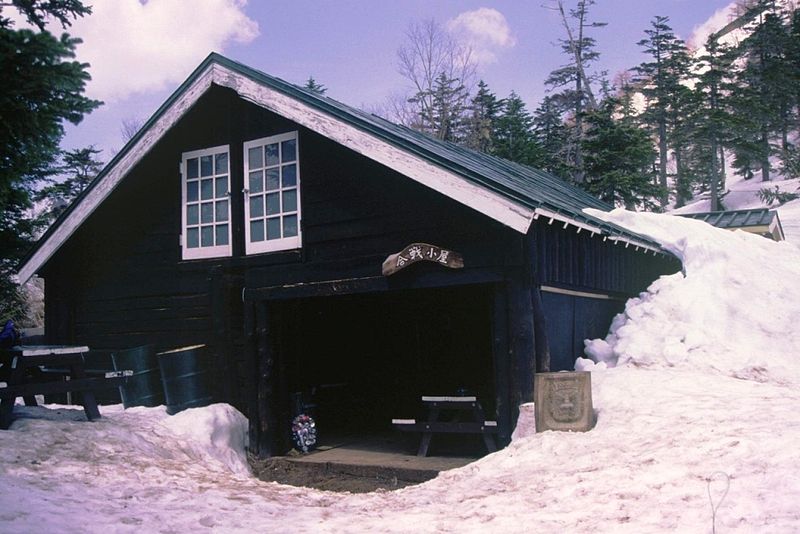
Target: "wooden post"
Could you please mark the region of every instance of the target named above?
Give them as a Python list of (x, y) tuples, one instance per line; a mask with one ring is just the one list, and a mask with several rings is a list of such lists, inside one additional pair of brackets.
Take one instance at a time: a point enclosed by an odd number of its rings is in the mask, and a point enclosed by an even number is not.
[(226, 277), (220, 266), (216, 266), (211, 269), (208, 277), (213, 353), (214, 358), (212, 367), (215, 375), (218, 379), (214, 381), (215, 385), (213, 393), (216, 400), (232, 404), (236, 404), (233, 393), (236, 389), (234, 384), (236, 377), (233, 371), (231, 350), (232, 340), (230, 329), (230, 321), (231, 315), (228, 287)]
[(510, 397), (509, 332), (507, 298), (504, 284), (495, 284), (493, 292), (493, 298), (491, 315), (492, 335), (492, 350), (494, 370), (496, 417), (498, 425), (498, 441), (500, 446), (506, 446), (510, 441), (512, 423), (511, 418), (511, 408), (509, 404)]
[(506, 284), (506, 292), (508, 304), (509, 342), (509, 360), (511, 364), (510, 395), (512, 420), (517, 421), (519, 404), (533, 402), (533, 382), (536, 364), (534, 325), (534, 319), (531, 294), (532, 296), (531, 278), (525, 275), (524, 269), (513, 269)]
[(534, 282), (531, 294), (531, 301), (533, 314), (535, 343), (536, 365), (535, 372), (550, 372), (551, 364), (551, 359), (546, 328), (546, 318), (541, 297), (540, 287), (534, 278)]
[(538, 254), (544, 251), (544, 247), (537, 248), (536, 234), (532, 231), (525, 238), (525, 251), (527, 271), (526, 276), (530, 279), (531, 291), (531, 304), (533, 313), (536, 363), (536, 372), (550, 372), (551, 361), (546, 324), (546, 317), (541, 297), (539, 273), (539, 266), (543, 265)]
[(256, 336), (256, 317), (255, 304), (251, 302), (244, 302), (244, 347), (245, 389), (249, 426), (249, 443), (250, 451), (258, 453), (259, 449), (260, 435), (258, 422), (260, 417), (257, 391), (258, 363)]
[(262, 458), (272, 457), (276, 452), (275, 443), (278, 438), (275, 409), (276, 405), (275, 392), (275, 356), (270, 337), (270, 321), (268, 305), (267, 301), (261, 301), (256, 304), (256, 335), (258, 367), (258, 376), (257, 385), (259, 438), (258, 447), (258, 455)]

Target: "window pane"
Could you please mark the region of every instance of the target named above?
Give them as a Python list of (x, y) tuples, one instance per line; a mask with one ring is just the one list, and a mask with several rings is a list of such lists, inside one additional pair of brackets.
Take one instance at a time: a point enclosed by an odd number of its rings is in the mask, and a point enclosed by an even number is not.
[(297, 182), (296, 175), (296, 164), (292, 164), (283, 167), (282, 178), (282, 187), (292, 187), (296, 186)]
[(283, 217), (283, 225), (284, 237), (292, 237), (297, 236), (297, 215), (291, 215), (289, 216)]
[(297, 192), (296, 188), (291, 190), (287, 190), (283, 192), (283, 212), (291, 212), (297, 210)]
[(229, 154), (225, 153), (215, 155), (215, 174), (228, 174), (228, 155)]
[(267, 240), (281, 239), (280, 226), (280, 217), (273, 218), (267, 219)]
[(262, 180), (263, 171), (257, 171), (249, 173), (249, 193), (258, 193), (263, 191), (263, 178)]
[(202, 203), (201, 208), (201, 223), (213, 223), (213, 214), (214, 204), (211, 202), (205, 202), (207, 203)]
[(186, 173), (187, 171), (187, 179), (197, 178), (199, 176), (198, 171), (198, 158), (191, 158), (186, 161), (187, 168)]
[(221, 222), (228, 221), (228, 201), (226, 200), (216, 202), (215, 207), (215, 222)]
[(251, 219), (259, 217), (263, 217), (264, 213), (263, 202), (263, 196), (261, 195), (250, 197), (250, 213), (249, 215)]
[(215, 183), (215, 194), (216, 198), (220, 198), (226, 196), (228, 192), (228, 181), (227, 176), (224, 176), (216, 178)]
[(199, 245), (199, 228), (191, 228), (187, 230), (187, 248), (197, 248)]
[(291, 162), (296, 160), (296, 140), (292, 139), (293, 140), (288, 140), (281, 143), (281, 154), (283, 163)]
[(197, 181), (187, 182), (187, 201), (191, 202), (198, 200), (199, 182)]
[(205, 179), (201, 181), (201, 200), (207, 200), (213, 198), (213, 179)]
[(213, 173), (212, 156), (201, 156), (200, 161), (200, 166), (201, 176), (205, 177), (206, 176), (211, 176)]
[(210, 226), (205, 226), (201, 227), (201, 247), (208, 247), (213, 246), (213, 237), (214, 232), (213, 226), (209, 225)]
[(250, 222), (250, 241), (255, 242), (264, 241), (264, 221), (260, 219), (258, 220)]
[(263, 166), (262, 152), (261, 147), (257, 147), (248, 149), (248, 156), (249, 168), (252, 169), (258, 168)]
[(267, 215), (274, 215), (280, 213), (280, 198), (278, 193), (267, 194), (266, 204), (267, 210)]
[(273, 144), (267, 144), (265, 148), (266, 158), (266, 165), (275, 165), (279, 164), (278, 151), (278, 144), (277, 143)]
[(279, 188), (279, 176), (280, 172), (278, 168), (267, 169), (266, 182), (266, 190), (269, 191), (275, 190)]
[(228, 239), (228, 224), (218, 225), (215, 228), (216, 237), (215, 242), (216, 240), (216, 245), (227, 245), (229, 240)]
[(187, 225), (194, 225), (198, 224), (199, 220), (199, 212), (197, 204), (187, 205)]

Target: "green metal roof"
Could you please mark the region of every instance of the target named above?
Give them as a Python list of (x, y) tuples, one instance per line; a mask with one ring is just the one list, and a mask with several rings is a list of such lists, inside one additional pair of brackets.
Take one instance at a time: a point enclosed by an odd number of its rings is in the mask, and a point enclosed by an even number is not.
[(461, 176), (470, 181), (531, 209), (541, 208), (601, 230), (607, 235), (626, 238), (642, 245), (662, 250), (659, 244), (650, 239), (582, 212), (585, 207), (608, 211), (613, 207), (575, 186), (549, 173), (469, 149), (452, 143), (439, 140), (404, 126), (398, 125), (377, 116), (349, 106), (330, 98), (316, 94), (213, 52), (194, 73), (202, 71), (207, 64), (218, 63), (330, 115), (391, 144)]
[(755, 208), (751, 209), (679, 214), (683, 217), (700, 220), (719, 228), (731, 230), (740, 229), (754, 231), (762, 230), (758, 233), (766, 235), (777, 241), (785, 239), (778, 212), (767, 208)]
[(327, 97), (316, 94), (215, 53), (211, 53), (159, 108), (154, 114), (103, 169), (92, 183), (55, 222), (29, 252), (20, 264), (24, 266), (36, 252), (52, 235), (58, 227), (117, 164), (200, 76), (217, 64), (268, 88), (283, 94), (402, 150), (459, 176), (475, 185), (527, 208), (545, 210), (543, 215), (554, 214), (579, 226), (584, 225), (597, 230), (606, 235), (666, 253), (657, 242), (582, 212), (585, 207), (607, 211), (613, 208), (580, 189), (549, 173), (468, 149), (452, 143), (441, 141), (406, 127), (395, 124)]
[(777, 216), (777, 212), (764, 208), (758, 208), (743, 210), (709, 212), (685, 214), (680, 214), (680, 216), (704, 221), (716, 227), (727, 229), (731, 229), (756, 226), (769, 226)]

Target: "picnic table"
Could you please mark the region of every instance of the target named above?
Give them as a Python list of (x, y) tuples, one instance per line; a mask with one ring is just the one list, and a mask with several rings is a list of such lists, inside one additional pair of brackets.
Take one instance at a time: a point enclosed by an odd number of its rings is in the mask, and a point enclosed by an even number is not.
[[(428, 413), (427, 420), (418, 422), (414, 419), (393, 419), (392, 424), (396, 429), (406, 432), (421, 432), (422, 434), (417, 456), (423, 457), (427, 456), (429, 446), (434, 434), (443, 433), (480, 434), (488, 451), (493, 453), (497, 450), (493, 435), (498, 431), (496, 421), (486, 420), (481, 404), (475, 396), (422, 396), (421, 400)], [(450, 414), (449, 420), (439, 420), (443, 412)], [(472, 420), (462, 420), (466, 414)]]
[(22, 397), (26, 406), (34, 406), (38, 405), (35, 395), (46, 395), (79, 391), (83, 393), (83, 405), (86, 416), (89, 421), (101, 418), (93, 390), (120, 385), (127, 377), (132, 375), (132, 371), (92, 371), (85, 368), (84, 355), (90, 351), (86, 346), (49, 345), (19, 345), (0, 351), (0, 429), (8, 429), (13, 419), (13, 409), (17, 398)]

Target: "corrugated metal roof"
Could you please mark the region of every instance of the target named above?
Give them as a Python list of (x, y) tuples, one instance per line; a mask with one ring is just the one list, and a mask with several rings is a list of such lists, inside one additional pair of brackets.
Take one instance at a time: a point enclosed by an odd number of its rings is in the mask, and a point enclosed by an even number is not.
[(776, 211), (765, 208), (756, 208), (744, 210), (708, 212), (687, 214), (681, 214), (679, 216), (700, 220), (719, 228), (730, 229), (759, 226), (770, 226), (777, 215)]
[(597, 229), (610, 236), (622, 238), (646, 247), (662, 250), (659, 244), (652, 240), (582, 212), (585, 207), (608, 211), (614, 207), (549, 173), (479, 152), (451, 143), (439, 140), (427, 135), (341, 103), (333, 99), (313, 93), (280, 79), (216, 54), (212, 54), (206, 61), (216, 62), (333, 116), (417, 156), (457, 174), (470, 181), (529, 208), (545, 210)]
[(25, 265), (42, 245), (52, 237), (58, 227), (105, 177), (134, 147), (195, 81), (216, 64), (223, 66), (258, 83), (284, 94), (386, 142), (400, 150), (410, 153), (432, 164), (458, 175), (469, 182), (527, 208), (537, 210), (535, 216), (553, 217), (580, 226), (584, 226), (616, 239), (668, 254), (657, 242), (613, 224), (584, 213), (583, 208), (592, 208), (607, 211), (613, 207), (551, 174), (436, 139), (406, 127), (395, 124), (327, 97), (316, 94), (215, 53), (207, 57), (103, 169), (98, 176), (54, 223), (23, 259), (21, 266)]

